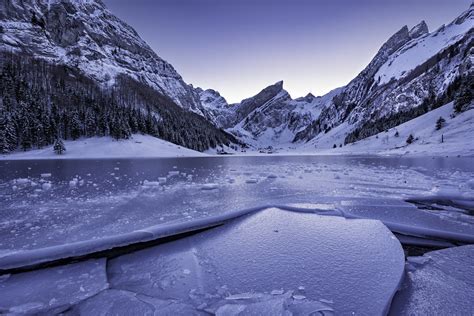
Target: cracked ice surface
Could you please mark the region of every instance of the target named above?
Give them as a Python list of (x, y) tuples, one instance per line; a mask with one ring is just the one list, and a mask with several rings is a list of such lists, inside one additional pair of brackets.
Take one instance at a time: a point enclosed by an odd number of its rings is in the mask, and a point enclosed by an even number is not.
[(382, 314), (386, 311), (403, 275), (404, 267), (404, 254), (400, 244), (394, 236), (381, 222), (372, 220), (349, 220), (342, 218), (272, 209), (262, 211), (228, 223), (223, 226), (186, 238), (119, 257), (109, 262), (109, 282), (113, 288), (163, 300), (172, 300), (192, 306), (199, 310), (215, 313), (229, 314), (246, 311), (250, 314), (260, 314), (265, 311), (274, 314), (282, 314), (284, 310), (305, 311), (312, 310), (333, 311), (337, 314)]
[(395, 297), (390, 311), (392, 315), (474, 315), (474, 306), (473, 302), (474, 294), (474, 245), (463, 246), (429, 252), (420, 257), (408, 257), (406, 277), (400, 291)]
[(215, 215), (253, 208), (275, 206), (288, 206), (322, 210), (343, 216), (380, 219), (395, 231), (411, 235), (471, 242), (474, 237), (474, 220), (463, 209), (455, 208), (444, 211), (421, 210), (402, 200), (413, 197), (455, 199), (457, 204), (472, 208), (474, 168), (470, 160), (460, 158), (444, 159), (328, 157), (217, 157), (211, 158), (99, 160), (39, 161), (0, 161), (1, 176), (0, 181), (0, 258), (15, 253), (91, 240), (99, 243), (109, 236), (124, 236), (129, 233), (146, 230), (149, 226), (166, 225), (178, 222), (190, 222)]
[(108, 287), (105, 264), (105, 259), (92, 260), (79, 263), (12, 275), (1, 275), (0, 280), (0, 314), (4, 313), (21, 314), (53, 314), (62, 312), (80, 301), (95, 295)]

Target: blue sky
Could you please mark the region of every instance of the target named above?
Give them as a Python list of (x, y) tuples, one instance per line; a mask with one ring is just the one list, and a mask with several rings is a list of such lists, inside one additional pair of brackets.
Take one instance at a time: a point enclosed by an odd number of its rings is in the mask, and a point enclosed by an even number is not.
[(237, 102), (258, 92), (265, 87), (280, 80), (285, 80), (285, 87), (294, 98), (310, 93), (320, 95), (345, 84), (358, 74), (370, 61), (382, 44), (394, 33), (406, 24), (410, 28), (422, 20), (426, 21), (431, 31), (452, 20), (469, 7), (472, 0), (172, 0), (103, 0), (109, 9), (137, 30), (141, 37), (163, 58), (172, 64), (188, 83), (205, 88), (212, 88), (220, 92), (230, 102)]

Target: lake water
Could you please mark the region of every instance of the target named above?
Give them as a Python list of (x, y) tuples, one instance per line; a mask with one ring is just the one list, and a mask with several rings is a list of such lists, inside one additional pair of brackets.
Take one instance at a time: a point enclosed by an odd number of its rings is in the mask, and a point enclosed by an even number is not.
[[(120, 234), (156, 225), (197, 219), (221, 213), (258, 207), (284, 206), (342, 212), (355, 217), (388, 218), (393, 221), (409, 222), (411, 217), (404, 215), (419, 211), (433, 217), (433, 225), (455, 231), (474, 232), (472, 217), (468, 215), (474, 201), (474, 160), (470, 158), (406, 158), (299, 156), (226, 157), (144, 159), (0, 161), (0, 254), (33, 249)], [(404, 200), (431, 197), (433, 201), (443, 199), (457, 200), (459, 204), (420, 210)]]

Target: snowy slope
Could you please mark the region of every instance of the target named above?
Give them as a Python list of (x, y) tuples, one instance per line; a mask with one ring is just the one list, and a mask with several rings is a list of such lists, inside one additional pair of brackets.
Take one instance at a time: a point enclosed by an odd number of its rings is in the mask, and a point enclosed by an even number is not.
[[(301, 147), (302, 152), (314, 150), (318, 153), (331, 154), (366, 154), (411, 155), (450, 155), (474, 156), (474, 142), (468, 140), (474, 139), (474, 109), (469, 110), (452, 118), (453, 112), (453, 104), (449, 103), (441, 107), (389, 130), (340, 148), (339, 145), (344, 143), (344, 137), (351, 127), (347, 123), (343, 123), (326, 134), (321, 134), (313, 140)], [(441, 130), (436, 130), (435, 125), (439, 117), (443, 117), (446, 121), (445, 125)], [(407, 146), (406, 140), (410, 134), (419, 139)], [(338, 145), (336, 149), (332, 149), (334, 144)], [(441, 143), (442, 134), (444, 139), (444, 143)], [(399, 137), (394, 136), (398, 130)]]
[(97, 137), (77, 140), (75, 141), (64, 141), (66, 149), (65, 155), (56, 155), (53, 151), (52, 145), (42, 149), (33, 150), (26, 152), (21, 152), (4, 155), (0, 155), (0, 159), (10, 160), (25, 159), (76, 159), (99, 158), (136, 158), (159, 157), (176, 157), (205, 156), (205, 154), (147, 135), (136, 134), (130, 139), (116, 141), (109, 137)]

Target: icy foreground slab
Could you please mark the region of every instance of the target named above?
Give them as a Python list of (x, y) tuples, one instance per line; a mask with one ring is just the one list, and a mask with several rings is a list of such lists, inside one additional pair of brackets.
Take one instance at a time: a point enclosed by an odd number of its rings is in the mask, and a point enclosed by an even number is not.
[(0, 276), (0, 315), (4, 312), (15, 314), (36, 314), (40, 313), (53, 314), (61, 312), (80, 301), (95, 295), (108, 287), (106, 272), (106, 259), (92, 260), (79, 263), (18, 274)]
[(474, 306), (473, 302), (474, 292), (474, 245), (469, 245), (430, 252), (421, 257), (409, 257), (407, 264), (407, 273), (400, 292), (395, 296), (390, 313), (396, 315), (474, 315)]
[(112, 288), (162, 300), (170, 300), (192, 306), (197, 310), (225, 315), (234, 314), (283, 314), (286, 310), (301, 314), (319, 311), (333, 312), (337, 314), (382, 314), (386, 312), (403, 276), (404, 266), (404, 254), (401, 245), (391, 232), (378, 220), (349, 220), (344, 218), (288, 211), (271, 208), (235, 220), (217, 228), (189, 237), (119, 257), (110, 261), (108, 265), (109, 282)]

